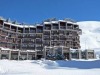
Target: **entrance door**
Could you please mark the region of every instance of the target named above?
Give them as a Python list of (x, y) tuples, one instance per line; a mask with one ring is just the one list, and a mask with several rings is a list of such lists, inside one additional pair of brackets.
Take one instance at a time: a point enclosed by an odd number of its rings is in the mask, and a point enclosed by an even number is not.
[(69, 53), (64, 53), (64, 57), (69, 60)]
[(42, 55), (37, 55), (37, 59), (41, 59), (42, 57)]

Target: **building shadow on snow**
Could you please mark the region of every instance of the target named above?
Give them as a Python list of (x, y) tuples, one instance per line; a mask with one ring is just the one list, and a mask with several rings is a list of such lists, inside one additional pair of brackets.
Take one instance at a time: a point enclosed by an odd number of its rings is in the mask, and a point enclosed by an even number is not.
[(74, 61), (65, 61), (67, 62), (63, 61), (55, 61), (58, 63), (59, 67), (65, 67), (74, 68), (83, 69), (87, 69), (100, 68), (100, 60), (90, 61), (76, 61), (72, 60)]

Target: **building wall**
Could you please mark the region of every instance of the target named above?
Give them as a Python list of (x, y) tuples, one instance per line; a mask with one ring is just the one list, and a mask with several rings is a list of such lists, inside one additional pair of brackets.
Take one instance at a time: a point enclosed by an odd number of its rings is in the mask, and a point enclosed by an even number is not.
[[(13, 49), (26, 50), (30, 50), (37, 51), (37, 54), (42, 55), (43, 55), (43, 51), (45, 46), (50, 47), (59, 46), (63, 46), (68, 48), (68, 49), (72, 48), (75, 49), (79, 49), (80, 47), (80, 39), (79, 35), (81, 34), (81, 29), (79, 29), (79, 26), (75, 23), (64, 20), (50, 21), (49, 22), (45, 21), (44, 21), (42, 25), (41, 24), (33, 26), (25, 25), (15, 24), (17, 23), (6, 21), (1, 19), (0, 22), (0, 47), (10, 48)], [(65, 52), (68, 50), (63, 51)]]

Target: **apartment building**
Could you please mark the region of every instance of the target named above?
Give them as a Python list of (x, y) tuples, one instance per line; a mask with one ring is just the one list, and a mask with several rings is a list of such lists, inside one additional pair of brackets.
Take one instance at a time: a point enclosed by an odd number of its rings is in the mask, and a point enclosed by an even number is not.
[(0, 58), (2, 59), (6, 58), (7, 59), (18, 60), (23, 59), (21, 60), (30, 59), (38, 59), (43, 58), (43, 57), (48, 59), (51, 56), (49, 55), (54, 56), (58, 54), (60, 54), (64, 56), (65, 58), (70, 59), (70, 48), (75, 49), (80, 49), (80, 36), (78, 35), (82, 34), (82, 31), (76, 23), (71, 20), (67, 19), (61, 20), (49, 19), (42, 22), (44, 23), (31, 25), (21, 24), (7, 20), (1, 18), (0, 21), (0, 48), (1, 46), (0, 54)]

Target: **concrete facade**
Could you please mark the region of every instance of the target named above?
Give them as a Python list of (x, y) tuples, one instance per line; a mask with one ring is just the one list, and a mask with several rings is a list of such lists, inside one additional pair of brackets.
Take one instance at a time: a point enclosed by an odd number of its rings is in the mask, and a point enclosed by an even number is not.
[[(9, 21), (11, 20), (6, 20), (1, 18), (0, 21), (0, 47), (4, 48), (8, 48), (12, 50), (11, 51), (5, 50), (3, 52), (3, 48), (1, 51), (1, 59), (6, 57), (10, 59), (20, 59), (24, 60), (29, 59), (39, 59), (44, 57), (47, 58), (46, 56), (48, 55), (47, 53), (52, 51), (53, 49), (53, 55), (57, 53), (58, 52), (57, 50), (61, 49), (61, 55), (67, 56), (64, 58), (71, 59), (70, 50), (70, 48), (76, 49), (80, 49), (81, 48), (80, 43), (80, 36), (78, 35), (82, 34), (82, 31), (76, 23), (71, 20), (66, 19), (64, 20), (48, 19), (44, 21), (40, 24), (30, 25), (22, 24), (15, 22)], [(49, 48), (49, 51), (46, 49)], [(18, 50), (19, 51), (14, 51), (14, 50)], [(9, 57), (8, 54), (11, 54)], [(6, 56), (5, 54), (6, 52)], [(62, 48), (59, 48), (60, 47)], [(28, 52), (29, 51), (31, 52)], [(32, 53), (33, 52), (35, 53)]]

